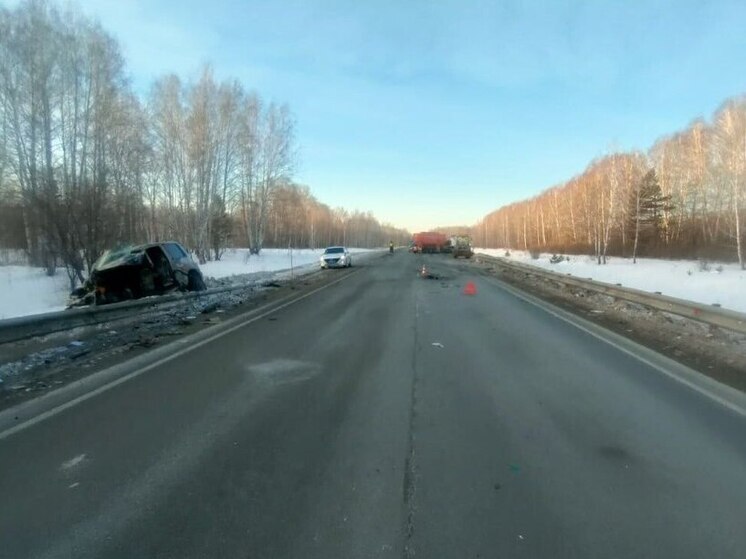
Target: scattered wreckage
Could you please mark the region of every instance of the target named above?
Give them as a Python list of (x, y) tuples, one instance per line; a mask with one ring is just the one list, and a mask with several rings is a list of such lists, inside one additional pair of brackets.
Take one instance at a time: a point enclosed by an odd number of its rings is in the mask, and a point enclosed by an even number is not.
[(92, 267), (89, 277), (82, 287), (76, 289), (71, 293), (68, 308), (97, 304), (105, 304), (154, 295), (159, 295), (177, 290), (185, 291), (201, 291), (206, 289), (204, 279), (198, 266), (181, 245), (175, 242), (163, 242), (132, 246), (128, 246), (105, 251)]

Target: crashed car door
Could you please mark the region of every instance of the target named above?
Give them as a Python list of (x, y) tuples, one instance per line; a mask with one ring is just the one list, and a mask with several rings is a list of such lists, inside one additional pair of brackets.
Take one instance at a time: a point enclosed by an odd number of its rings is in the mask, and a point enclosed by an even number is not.
[(181, 287), (186, 288), (189, 283), (189, 272), (194, 266), (188, 254), (179, 244), (172, 242), (168, 242), (163, 245), (170, 260), (175, 277)]

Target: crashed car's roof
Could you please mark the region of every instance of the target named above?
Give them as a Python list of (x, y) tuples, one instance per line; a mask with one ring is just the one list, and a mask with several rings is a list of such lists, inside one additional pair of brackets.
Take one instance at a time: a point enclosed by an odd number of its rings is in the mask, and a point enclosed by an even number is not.
[(149, 248), (156, 247), (163, 249), (164, 245), (174, 241), (168, 241), (164, 242), (157, 242), (138, 245), (126, 245), (116, 248), (106, 250), (93, 265), (92, 271), (101, 271), (123, 266), (135, 266), (143, 263), (145, 251)]

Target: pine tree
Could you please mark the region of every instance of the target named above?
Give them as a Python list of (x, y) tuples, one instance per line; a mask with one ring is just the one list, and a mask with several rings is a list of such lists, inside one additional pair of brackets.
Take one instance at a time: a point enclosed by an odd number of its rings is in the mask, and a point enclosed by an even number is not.
[(674, 209), (670, 195), (664, 195), (659, 184), (655, 169), (650, 169), (643, 177), (637, 187), (631, 193), (629, 214), (633, 222), (635, 233), (634, 237), (633, 260), (635, 262), (642, 233), (655, 244), (662, 238), (664, 224), (663, 216)]

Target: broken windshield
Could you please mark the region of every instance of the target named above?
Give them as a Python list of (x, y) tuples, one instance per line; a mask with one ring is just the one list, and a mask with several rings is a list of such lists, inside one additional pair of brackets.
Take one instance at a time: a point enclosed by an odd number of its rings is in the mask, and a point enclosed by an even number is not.
[(106, 250), (97, 261), (93, 268), (100, 269), (120, 260), (124, 260), (135, 252), (134, 247), (135, 246), (129, 245), (122, 247)]

